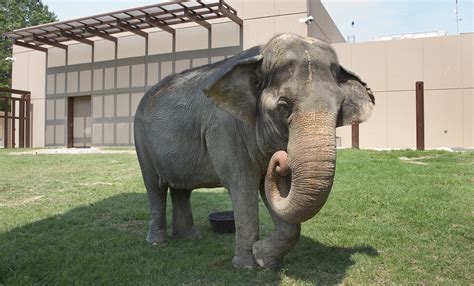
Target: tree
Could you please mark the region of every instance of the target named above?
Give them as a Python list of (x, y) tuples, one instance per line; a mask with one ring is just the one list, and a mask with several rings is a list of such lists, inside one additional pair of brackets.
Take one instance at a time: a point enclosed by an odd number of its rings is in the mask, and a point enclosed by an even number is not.
[(7, 57), (12, 57), (12, 40), (4, 36), (2, 33), (26, 27), (38, 25), (47, 23), (57, 21), (57, 16), (49, 10), (47, 5), (43, 4), (41, 0), (0, 0), (0, 31), (1, 35), (0, 42), (0, 87), (11, 87), (11, 61), (6, 60)]

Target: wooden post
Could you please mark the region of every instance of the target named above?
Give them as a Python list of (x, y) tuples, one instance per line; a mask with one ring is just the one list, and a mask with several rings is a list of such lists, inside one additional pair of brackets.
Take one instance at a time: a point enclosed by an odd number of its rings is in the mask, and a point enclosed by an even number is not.
[(26, 94), (26, 106), (25, 110), (26, 116), (25, 114), (26, 122), (26, 147), (29, 148), (31, 147), (31, 141), (30, 137), (31, 127), (30, 105), (31, 105), (31, 94)]
[(24, 130), (25, 124), (25, 96), (26, 95), (22, 94), (19, 101), (19, 146), (20, 148), (24, 148), (25, 147), (24, 142), (25, 128)]
[(352, 124), (352, 148), (355, 149), (359, 149), (359, 124)]
[(68, 97), (67, 100), (68, 107), (67, 112), (67, 147), (70, 148), (74, 147), (74, 101), (74, 97)]
[(8, 148), (8, 139), (9, 141), (8, 134), (8, 97), (4, 97), (4, 148)]
[(425, 150), (424, 125), (424, 83), (421, 81), (417, 82), (416, 83), (416, 142), (417, 150)]
[(16, 126), (15, 122), (16, 110), (15, 111), (16, 107), (15, 100), (13, 100), (11, 101), (12, 105), (11, 119), (12, 121), (12, 131), (11, 129), (12, 141), (11, 148), (15, 148), (16, 143), (15, 132)]

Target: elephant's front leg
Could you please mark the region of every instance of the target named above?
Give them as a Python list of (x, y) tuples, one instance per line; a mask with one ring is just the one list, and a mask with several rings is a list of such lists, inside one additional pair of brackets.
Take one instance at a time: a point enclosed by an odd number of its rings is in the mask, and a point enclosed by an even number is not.
[[(258, 185), (244, 184), (248, 186), (230, 187), (230, 193), (232, 201), (236, 228), (235, 245), (235, 255), (232, 260), (234, 266), (238, 268), (254, 268), (256, 265), (252, 250), (253, 244), (258, 240), (259, 236), (258, 200)], [(239, 185), (242, 185), (241, 181)]]
[(261, 267), (268, 268), (275, 268), (279, 266), (282, 261), (284, 256), (296, 245), (300, 237), (301, 227), (300, 223), (292, 224), (284, 221), (274, 214), (267, 200), (263, 186), (260, 191), (262, 199), (271, 215), (275, 228), (271, 235), (268, 238), (255, 242), (253, 246), (253, 253), (257, 262)]

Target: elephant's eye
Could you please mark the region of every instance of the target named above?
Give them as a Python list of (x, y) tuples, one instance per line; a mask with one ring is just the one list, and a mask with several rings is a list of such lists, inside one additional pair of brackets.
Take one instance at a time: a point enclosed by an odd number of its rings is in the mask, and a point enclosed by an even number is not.
[(278, 111), (284, 116), (287, 118), (291, 115), (292, 110), (292, 106), (291, 103), (289, 99), (285, 97), (281, 97), (278, 101), (277, 106)]

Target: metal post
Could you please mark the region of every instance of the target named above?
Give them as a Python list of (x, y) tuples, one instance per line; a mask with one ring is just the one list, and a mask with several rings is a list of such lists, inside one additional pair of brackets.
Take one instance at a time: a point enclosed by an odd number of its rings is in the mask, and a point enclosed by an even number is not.
[(424, 83), (421, 81), (417, 82), (416, 83), (416, 142), (417, 150), (425, 150), (424, 125)]
[(359, 124), (352, 124), (352, 129), (351, 127), (352, 135), (352, 148), (355, 149), (359, 149)]

